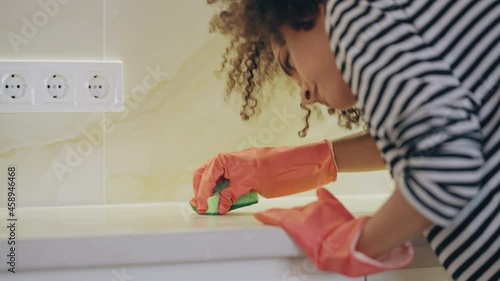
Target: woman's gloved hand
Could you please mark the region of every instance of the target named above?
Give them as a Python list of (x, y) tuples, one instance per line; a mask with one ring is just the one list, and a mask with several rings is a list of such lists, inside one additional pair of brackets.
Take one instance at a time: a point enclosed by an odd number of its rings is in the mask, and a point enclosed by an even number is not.
[(297, 193), (313, 189), (336, 180), (337, 174), (337, 169), (330, 141), (326, 140), (320, 142), (294, 147), (276, 147), (252, 148), (236, 152), (219, 154), (194, 171), (193, 186), (195, 196), (190, 202), (200, 214), (207, 211), (207, 199), (212, 196), (217, 182), (221, 178), (229, 179), (229, 186), (220, 192), (218, 211), (221, 215), (227, 213), (231, 206), (239, 197), (254, 191), (266, 198), (278, 197)]
[(406, 243), (379, 257), (373, 259), (360, 252), (356, 251), (356, 246), (360, 236), (363, 225), (369, 218), (365, 217), (355, 219), (347, 209), (325, 188), (318, 188), (317, 193), (318, 200), (307, 205), (289, 209), (275, 208), (256, 213), (255, 217), (265, 224), (281, 226), (302, 249), (319, 270), (336, 272), (347, 276), (354, 277), (405, 267), (414, 260), (414, 250), (410, 243)]

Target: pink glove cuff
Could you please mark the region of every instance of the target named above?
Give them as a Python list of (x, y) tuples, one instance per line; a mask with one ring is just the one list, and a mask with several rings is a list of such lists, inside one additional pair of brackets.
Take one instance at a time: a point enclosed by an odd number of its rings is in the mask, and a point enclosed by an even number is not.
[(331, 140), (330, 140), (324, 139), (326, 140), (322, 140), (328, 145), (328, 149), (330, 150), (330, 155), (332, 158), (332, 162), (331, 171), (328, 171), (329, 174), (333, 176), (332, 180), (333, 182), (337, 180), (337, 172), (339, 169), (338, 165), (337, 167), (337, 163), (335, 160), (335, 153), (333, 150), (333, 144)]
[(357, 231), (354, 235), (350, 248), (351, 252), (353, 253), (353, 257), (361, 262), (371, 265), (380, 269), (379, 271), (396, 269), (405, 267), (411, 263), (414, 259), (415, 255), (414, 249), (411, 243), (407, 242), (388, 252), (381, 255), (374, 259), (368, 256), (363, 253), (356, 250), (356, 246), (360, 238), (361, 234), (362, 226), (368, 218), (361, 218), (360, 226), (356, 229)]
[(368, 217), (363, 217), (358, 219), (354, 219), (342, 225), (331, 233), (325, 240), (323, 245), (313, 255), (313, 259), (320, 270), (332, 271), (352, 277), (357, 277), (394, 269), (403, 268), (412, 262), (414, 258), (414, 250), (410, 243), (406, 243), (374, 259), (369, 257), (363, 253), (356, 250), (356, 246), (360, 238), (363, 225), (368, 219)]
[(329, 148), (331, 154), (332, 160), (333, 171), (330, 172), (335, 175), (333, 181), (336, 181), (337, 177), (338, 166), (337, 165), (335, 157), (335, 153), (334, 153), (332, 141), (330, 140), (325, 139), (324, 141), (326, 142)]

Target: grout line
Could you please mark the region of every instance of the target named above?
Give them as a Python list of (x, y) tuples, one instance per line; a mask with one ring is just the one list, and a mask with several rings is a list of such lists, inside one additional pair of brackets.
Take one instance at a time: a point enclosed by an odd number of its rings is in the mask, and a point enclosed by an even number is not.
[(103, 135), (102, 146), (103, 146), (102, 159), (102, 204), (106, 205), (106, 192), (107, 188), (106, 183), (106, 170), (107, 172), (106, 165), (106, 133), (107, 135), (106, 128), (106, 112), (103, 112), (102, 121), (103, 126), (102, 129)]
[[(103, 148), (102, 161), (102, 204), (106, 205), (106, 192), (107, 188), (106, 183), (106, 133), (107, 135), (105, 122), (106, 120), (106, 112), (103, 112), (102, 117), (103, 122), (102, 123), (103, 138), (102, 143)], [(106, 12), (106, 0), (102, 0), (103, 5), (102, 6), (103, 17), (102, 32), (103, 36), (102, 49), (103, 56), (102, 59), (106, 61), (106, 27), (107, 23)]]
[(103, 55), (102, 59), (105, 60), (106, 58), (106, 26), (107, 22), (106, 13), (106, 0), (102, 0), (103, 6), (102, 4), (103, 17), (102, 32), (103, 36), (102, 40), (103, 38), (103, 52), (102, 50)]

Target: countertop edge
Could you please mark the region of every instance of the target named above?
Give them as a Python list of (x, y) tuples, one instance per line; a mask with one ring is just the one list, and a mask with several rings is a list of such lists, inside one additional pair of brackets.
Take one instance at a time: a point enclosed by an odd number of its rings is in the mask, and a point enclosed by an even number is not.
[[(16, 268), (20, 271), (39, 270), (49, 270), (109, 266), (127, 266), (153, 264), (191, 263), (253, 259), (276, 259), (305, 258), (304, 253), (282, 229), (270, 226), (264, 226), (257, 229), (230, 229), (222, 231), (194, 232), (182, 232), (109, 236), (95, 237), (80, 237), (49, 239), (30, 239), (20, 241), (16, 254), (18, 256)], [(415, 268), (441, 266), (423, 237), (419, 237), (413, 241), (416, 253), (416, 260), (407, 268)], [(8, 267), (6, 255), (2, 255), (0, 273), (6, 272)], [(0, 253), (7, 253), (8, 247), (6, 241), (1, 241), (0, 246)]]

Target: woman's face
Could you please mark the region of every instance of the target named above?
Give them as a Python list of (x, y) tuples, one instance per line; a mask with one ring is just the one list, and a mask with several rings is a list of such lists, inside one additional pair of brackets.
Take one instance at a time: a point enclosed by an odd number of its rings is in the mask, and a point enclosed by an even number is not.
[(301, 88), (301, 99), (303, 104), (311, 104), (317, 102), (334, 109), (345, 110), (355, 106), (356, 100), (349, 87), (343, 80), (336, 66), (334, 55), (330, 48), (328, 37), (325, 30), (325, 24), (324, 5), (321, 5), (318, 17), (313, 28), (307, 31), (302, 30), (294, 31), (291, 27), (285, 26), (280, 29), (286, 41), (285, 45), (280, 46), (275, 42), (271, 42), (274, 55), (284, 72), (295, 80)]

